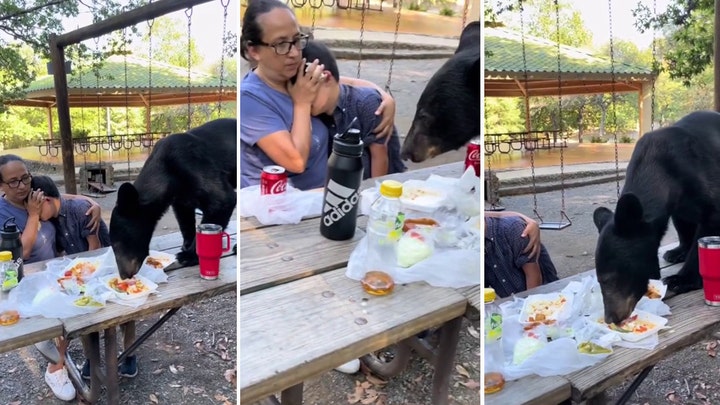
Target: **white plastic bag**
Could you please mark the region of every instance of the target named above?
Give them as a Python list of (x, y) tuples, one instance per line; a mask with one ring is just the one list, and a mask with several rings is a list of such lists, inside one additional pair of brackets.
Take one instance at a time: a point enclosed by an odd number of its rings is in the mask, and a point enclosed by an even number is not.
[(318, 191), (301, 191), (288, 185), (285, 193), (272, 195), (260, 195), (260, 185), (256, 185), (240, 189), (240, 216), (245, 217), (255, 216), (261, 224), (267, 225), (288, 224), (297, 224), (306, 216), (317, 215), (321, 214), (323, 193)]
[[(407, 268), (402, 268), (396, 265), (390, 268), (388, 272), (396, 284), (409, 283), (419, 281), (425, 281), (434, 286), (458, 288), (480, 284), (480, 250), (462, 249), (436, 249), (434, 253), (428, 258)], [(365, 259), (367, 255), (367, 237), (363, 237), (356, 246), (349, 258), (346, 274), (350, 279), (361, 280), (369, 269), (365, 269)]]

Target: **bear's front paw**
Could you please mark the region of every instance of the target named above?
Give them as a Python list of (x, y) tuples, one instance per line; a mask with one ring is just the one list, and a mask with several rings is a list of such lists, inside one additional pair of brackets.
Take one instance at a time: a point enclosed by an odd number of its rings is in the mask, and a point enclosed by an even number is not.
[(702, 288), (702, 280), (699, 278), (683, 276), (679, 274), (674, 275), (663, 278), (664, 283), (668, 286), (668, 289), (676, 294), (680, 294)]
[(196, 252), (192, 251), (188, 251), (182, 250), (176, 254), (176, 260), (184, 267), (189, 266), (193, 266), (198, 265), (199, 262), (198, 257)]
[(679, 246), (667, 251), (663, 255), (663, 259), (668, 262), (674, 264), (684, 262), (686, 259), (687, 253), (687, 249), (683, 247)]

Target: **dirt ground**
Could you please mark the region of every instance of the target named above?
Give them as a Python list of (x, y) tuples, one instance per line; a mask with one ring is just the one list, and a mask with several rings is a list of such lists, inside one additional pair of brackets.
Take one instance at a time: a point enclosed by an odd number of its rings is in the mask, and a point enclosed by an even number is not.
[[(701, 405), (720, 404), (720, 360), (715, 355), (715, 346), (720, 338), (720, 327), (713, 334), (699, 343), (682, 350), (658, 363), (627, 403), (631, 405), (684, 404)], [(614, 210), (616, 200), (616, 183), (609, 183), (565, 190), (565, 203), (566, 211), (572, 222), (572, 226), (560, 231), (543, 231), (541, 238), (551, 255), (560, 277), (566, 277), (586, 271), (595, 267), (594, 254), (598, 233), (592, 221), (592, 212), (599, 206), (605, 206)], [(537, 194), (537, 202), (538, 212), (550, 221), (558, 220), (561, 203), (561, 191)], [(502, 204), (507, 210), (518, 211), (532, 217), (533, 198), (530, 194), (525, 196), (508, 197), (502, 198)], [(607, 403), (615, 403), (630, 385), (631, 379), (607, 391)], [(671, 224), (661, 244), (671, 243), (677, 240), (677, 236)]]

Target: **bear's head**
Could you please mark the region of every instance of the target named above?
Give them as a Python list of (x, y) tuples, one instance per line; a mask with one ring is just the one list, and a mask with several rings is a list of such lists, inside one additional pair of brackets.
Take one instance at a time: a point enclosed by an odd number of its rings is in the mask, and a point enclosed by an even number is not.
[(457, 149), (463, 146), (474, 137), (480, 135), (480, 56), (478, 51), (470, 49), (457, 53), (444, 64), (429, 80), (418, 101), (415, 115), (401, 149), (401, 157), (405, 160), (409, 159), (414, 162), (420, 162), (445, 152)]
[(117, 200), (110, 219), (110, 237), (113, 250), (120, 275), (123, 279), (132, 277), (138, 272), (143, 261), (149, 253), (149, 246), (155, 223), (144, 215), (144, 211), (141, 207), (137, 190), (131, 183), (123, 183), (118, 190)]
[(660, 276), (657, 249), (659, 245), (659, 238), (651, 223), (644, 221), (642, 204), (635, 195), (628, 193), (620, 196), (614, 215), (609, 209), (602, 207), (596, 209), (593, 215), (593, 220), (600, 233), (597, 243), (595, 255), (596, 272), (603, 298), (605, 323), (618, 323), (630, 316), (640, 298), (646, 293), (650, 277), (658, 280)]

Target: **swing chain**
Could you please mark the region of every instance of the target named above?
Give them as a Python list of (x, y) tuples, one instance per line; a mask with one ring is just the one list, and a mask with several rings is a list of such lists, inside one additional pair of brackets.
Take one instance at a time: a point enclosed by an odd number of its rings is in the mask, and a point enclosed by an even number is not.
[(187, 112), (188, 116), (187, 123), (187, 130), (191, 129), (191, 121), (192, 116), (191, 101), (191, 55), (192, 57), (191, 48), (191, 31), (193, 8), (191, 7), (187, 9), (186, 8), (185, 13), (187, 17), (187, 84)]
[(357, 78), (360, 78), (361, 67), (364, 36), (365, 27), (366, 11), (366, 6), (364, 0), (362, 3), (361, 19), (360, 32), (360, 36), (358, 54), (357, 74)]
[[(654, 130), (655, 118), (656, 90), (656, 81), (660, 70), (659, 67), (659, 62), (657, 61), (656, 38), (656, 28), (654, 24), (653, 28), (652, 49), (652, 58), (653, 62), (652, 69), (652, 76), (651, 111), (651, 120), (650, 127), (651, 131)], [(653, 14), (655, 18), (657, 15), (656, 4), (656, 0), (653, 0)]]
[(620, 197), (620, 185), (619, 162), (617, 131), (616, 99), (616, 75), (615, 68), (614, 47), (612, 17), (612, 0), (608, 0), (609, 30), (610, 61), (611, 65), (611, 86), (612, 92), (611, 97), (613, 128), (613, 136), (615, 160), (616, 178), (616, 195)]
[(225, 50), (227, 39), (227, 24), (228, 10), (229, 0), (221, 0), (221, 4), (224, 8), (223, 17), (222, 40), (219, 83), (218, 102), (217, 108), (218, 116), (221, 116), (222, 109), (223, 95), (224, 90), (223, 85), (224, 85), (225, 65)]
[[(525, 37), (524, 30), (524, 4), (523, 0), (518, 0), (520, 11), (521, 33), (522, 54), (523, 62), (523, 68), (525, 91), (526, 103), (529, 102), (528, 83), (528, 76)], [(537, 199), (536, 184), (534, 158), (534, 147), (527, 149), (527, 142), (525, 142), (525, 149), (530, 151), (530, 159), (533, 201), (533, 210), (536, 216), (542, 221), (541, 217), (537, 213)], [(531, 121), (529, 114), (529, 108), (525, 110), (526, 112), (526, 130), (529, 132), (532, 128), (528, 125)]]
[(470, 0), (465, 0), (464, 3), (463, 7), (462, 24), (462, 29), (464, 29), (466, 25), (468, 12), (469, 8), (469, 4)]
[[(559, 2), (558, 0), (554, 0), (555, 11), (556, 15), (556, 33), (557, 55), (558, 91), (558, 133), (560, 137), (564, 136), (562, 94), (562, 77), (561, 62), (560, 13)], [(561, 194), (561, 216), (565, 209), (565, 198), (564, 175), (564, 148), (560, 147), (560, 172)]]
[(392, 44), (390, 64), (388, 74), (388, 78), (385, 87), (385, 91), (389, 93), (392, 97), (391, 85), (393, 69), (395, 59), (398, 37), (401, 16), (402, 4), (402, 0), (399, 0), (398, 4), (398, 8), (396, 18), (394, 35), (394, 39)]
[(153, 50), (153, 35), (152, 31), (154, 24), (155, 19), (147, 20), (148, 30), (148, 105), (147, 109), (148, 129), (147, 127), (148, 132), (152, 133), (151, 128), (152, 98), (152, 72)]

